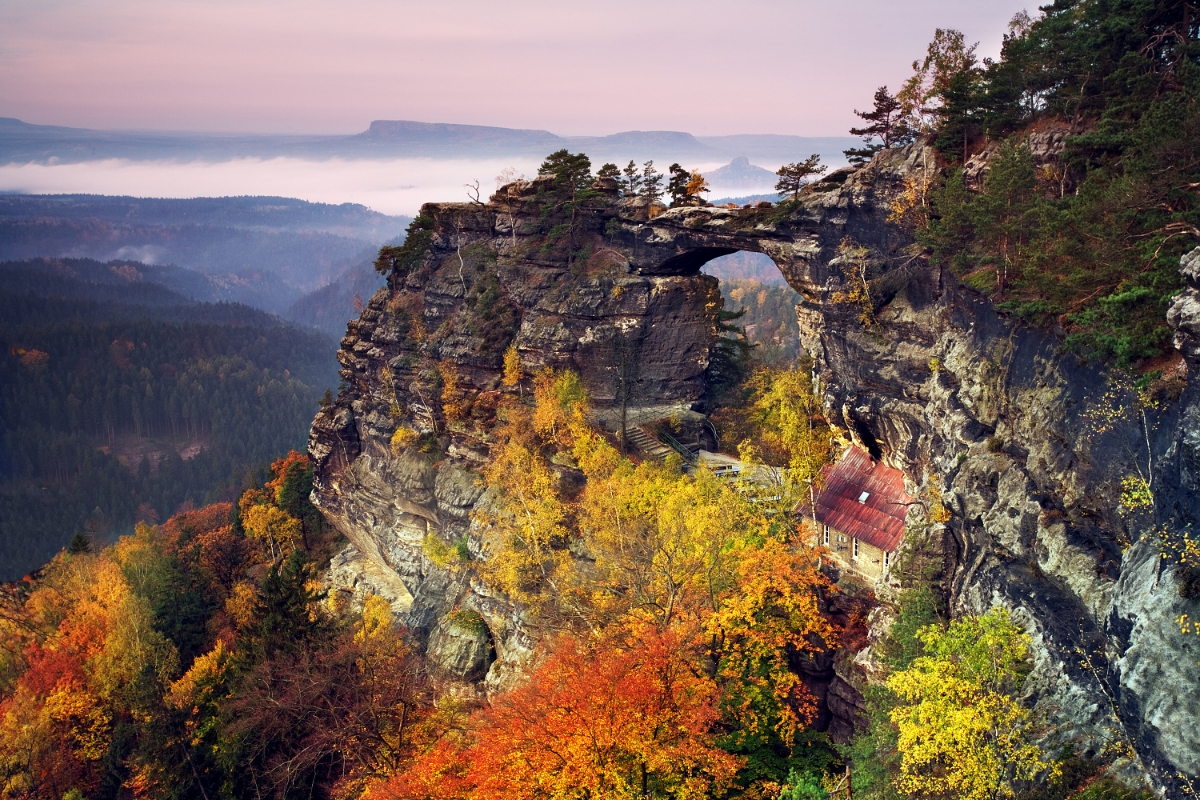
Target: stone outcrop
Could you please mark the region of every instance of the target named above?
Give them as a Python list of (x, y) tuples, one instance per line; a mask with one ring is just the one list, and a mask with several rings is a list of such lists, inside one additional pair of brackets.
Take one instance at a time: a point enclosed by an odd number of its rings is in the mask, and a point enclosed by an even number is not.
[[(1121, 767), (1168, 791), (1176, 773), (1200, 771), (1199, 637), (1182, 635), (1174, 618), (1198, 609), (1178, 593), (1178, 567), (1160, 558), (1152, 531), (1200, 523), (1200, 390), (1192, 379), (1200, 350), (1196, 258), (1185, 263), (1191, 286), (1170, 311), (1182, 357), (1166, 367), (1174, 381), (1148, 406), (1129, 383), (1098, 365), (1078, 362), (1051, 334), (1022, 328), (914, 252), (905, 227), (888, 222), (894, 197), (935, 167), (936, 154), (916, 144), (880, 154), (865, 168), (832, 174), (796, 202), (772, 208), (660, 210), (605, 194), (579, 211), (570, 234), (553, 240), (540, 217), (546, 180), (506, 186), (486, 204), (425, 205), (435, 224), (430, 246), (410, 270), (390, 277), (342, 342), (343, 391), (315, 420), (309, 449), (317, 463), (314, 500), (366, 558), (396, 575), (410, 593), (409, 626), (429, 634), (453, 608), (472, 610), (485, 621), (494, 655), (485, 683), (503, 686), (534, 646), (518, 608), (430, 562), (424, 542), (478, 547), (469, 535), (469, 512), (486, 499), (473, 471), (486, 454), (497, 392), (514, 390), (500, 384), (502, 353), (515, 343), (526, 375), (544, 365), (578, 369), (600, 405), (616, 403), (621, 386), (636, 387), (631, 403), (704, 407), (705, 374), (720, 303), (716, 282), (698, 271), (711, 258), (744, 249), (769, 255), (802, 299), (796, 314), (830, 417), (866, 449), (905, 473), (912, 497), (938, 492), (952, 516), (947, 525), (927, 525), (919, 505), (912, 510), (909, 549), (921, 546), (942, 565), (938, 583), (953, 611), (976, 614), (998, 605), (1010, 609), (1035, 640), (1035, 667), (1026, 688), (1062, 742), (1083, 742), (1092, 752), (1129, 743), (1134, 753)], [(839, 661), (830, 675), (829, 706), (856, 708), (854, 678)], [(1146, 479), (1156, 499), (1152, 509), (1121, 506), (1123, 480)], [(409, 426), (424, 439), (394, 454), (388, 443), (398, 426)], [(441, 392), (447, 381), (456, 386), (457, 418), (446, 419)]]

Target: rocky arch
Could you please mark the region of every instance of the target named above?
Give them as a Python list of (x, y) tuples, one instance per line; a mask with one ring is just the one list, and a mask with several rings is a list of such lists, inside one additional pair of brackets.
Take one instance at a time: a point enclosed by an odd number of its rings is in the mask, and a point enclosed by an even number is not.
[[(832, 175), (790, 207), (767, 209), (675, 208), (651, 218), (646, 207), (608, 194), (580, 213), (575, 251), (549, 239), (539, 216), (538, 182), (507, 186), (485, 204), (430, 204), (422, 210), (435, 221), (431, 243), (350, 324), (338, 355), (346, 388), (314, 421), (309, 448), (315, 464), (314, 501), (364, 556), (402, 582), (412, 603), (398, 605), (411, 629), (428, 633), (456, 606), (480, 613), (494, 638), (497, 657), (484, 683), (496, 689), (518, 676), (535, 640), (517, 608), (461, 575), (435, 567), (421, 549), (426, 535), (451, 543), (470, 533), (470, 514), (483, 495), (472, 476), (489, 448), (488, 409), (500, 392), (503, 353), (515, 343), (527, 373), (544, 366), (611, 369), (587, 344), (632, 324), (648, 330), (634, 358), (649, 371), (656, 401), (688, 404), (702, 392), (716, 281), (699, 273), (703, 264), (722, 253), (744, 250), (768, 254), (802, 299), (798, 315), (803, 346), (812, 356), (831, 420), (872, 440), (882, 459), (904, 471), (912, 497), (938, 492), (952, 520), (927, 527), (929, 555), (942, 566), (936, 581), (954, 611), (978, 613), (996, 605), (1008, 608), (1033, 638), (1034, 669), (1025, 686), (1062, 735), (1105, 743), (1119, 730), (1138, 753), (1124, 768), (1167, 788), (1175, 773), (1200, 771), (1200, 696), (1177, 691), (1200, 681), (1193, 637), (1183, 637), (1173, 619), (1196, 610), (1178, 595), (1179, 577), (1118, 506), (1122, 476), (1136, 472), (1126, 441), (1145, 442), (1139, 419), (1120, 420), (1103, 435), (1088, 435), (1086, 413), (1110, 388), (1103, 368), (1077, 362), (1052, 335), (1020, 327), (912, 251), (906, 230), (888, 222), (891, 200), (905, 184), (916, 185), (936, 156), (919, 145), (882, 153), (863, 169)], [(1177, 523), (1198, 525), (1200, 390), (1190, 378), (1178, 401), (1153, 415), (1156, 500)], [(872, 300), (870, 325), (861, 322), (862, 309), (837, 300), (850, 276), (837, 248), (847, 238), (868, 249)], [(433, 390), (438, 369), (451, 369), (468, 402), (467, 418), (447, 425)], [(389, 441), (398, 424), (414, 425), (437, 440), (438, 460), (390, 450)], [(1198, 370), (1190, 318), (1179, 314), (1188, 374)], [(1095, 670), (1081, 663), (1078, 652), (1088, 652)]]

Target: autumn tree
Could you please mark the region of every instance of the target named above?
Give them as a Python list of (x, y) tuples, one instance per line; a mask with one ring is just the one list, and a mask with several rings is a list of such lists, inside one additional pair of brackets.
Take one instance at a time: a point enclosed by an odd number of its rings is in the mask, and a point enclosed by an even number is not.
[(721, 706), (730, 728), (722, 744), (733, 752), (747, 755), (757, 766), (750, 778), (778, 782), (786, 775), (782, 763), (773, 775), (768, 765), (782, 761), (777, 753), (792, 755), (802, 733), (816, 716), (816, 699), (791, 666), (795, 658), (813, 657), (837, 646), (838, 634), (821, 609), (821, 593), (829, 590), (829, 580), (821, 573), (815, 553), (792, 538), (777, 538), (764, 521), (760, 522), (761, 540), (740, 541), (736, 559), (735, 586), (704, 622), (722, 693)]
[(480, 568), (485, 580), (515, 600), (538, 605), (550, 601), (559, 574), (570, 557), (565, 548), (569, 537), (566, 508), (559, 495), (559, 478), (540, 451), (540, 442), (527, 415), (516, 410), (513, 417), (498, 433), (500, 443), (493, 447), (492, 457), (483, 474), (492, 500), (475, 513), (475, 520), (482, 526), (484, 547), (487, 557)]
[(438, 797), (487, 798), (603, 797), (628, 798), (668, 797), (695, 800), (720, 794), (732, 786), (740, 760), (716, 746), (714, 729), (719, 719), (716, 686), (695, 663), (685, 643), (677, 635), (646, 629), (633, 636), (601, 639), (591, 645), (566, 637), (526, 684), (499, 696), (473, 721), (467, 745), (456, 752), (451, 743), (438, 747), (370, 796), (379, 800)]
[(793, 199), (797, 198), (800, 192), (813, 176), (823, 174), (826, 170), (825, 166), (820, 165), (820, 154), (814, 154), (803, 161), (782, 165), (776, 173), (779, 178), (775, 188), (780, 194), (790, 194)]
[(689, 176), (685, 189), (686, 197), (689, 204), (700, 205), (704, 205), (705, 201), (702, 195), (710, 191), (709, 184), (703, 175), (697, 170), (692, 170)]
[[(974, 105), (970, 101), (980, 77), (975, 53), (978, 44), (967, 46), (962, 31), (938, 28), (928, 47), (924, 59), (912, 62), (914, 73), (904, 84), (896, 96), (904, 124), (922, 133), (932, 132), (939, 122), (954, 122), (955, 133), (947, 138), (953, 144), (962, 145), (962, 139), (968, 132), (965, 121), (958, 118)], [(938, 133), (947, 134), (943, 124)]]
[(961, 619), (944, 628), (929, 626), (917, 632), (925, 654), (888, 678), (886, 686), (900, 698), (890, 717), (898, 728), (898, 748), (901, 755), (900, 771), (895, 781), (898, 790), (923, 797), (980, 800), (1015, 797), (1017, 786), (1050, 768), (1033, 742), (1036, 731), (1030, 712), (1019, 703), (1019, 691), (1028, 666), (1029, 639), (1001, 608), (986, 615)]
[(515, 342), (506, 349), (503, 359), (502, 385), (509, 388), (519, 387), (522, 376), (522, 370), (519, 350)]
[(771, 490), (780, 499), (776, 501), (780, 510), (791, 509), (800, 499), (812, 501), (821, 479), (821, 468), (832, 460), (832, 432), (823, 418), (822, 400), (814, 393), (810, 371), (802, 364), (790, 369), (779, 370), (761, 369), (750, 380), (751, 393), (746, 419), (750, 435), (739, 444), (740, 455), (750, 463), (760, 463), (775, 468), (767, 474), (775, 476)]
[(853, 112), (869, 124), (859, 128), (851, 128), (849, 132), (853, 135), (863, 137), (864, 147), (845, 150), (844, 154), (852, 164), (863, 164), (870, 160), (878, 151), (906, 144), (913, 140), (913, 133), (909, 128), (904, 117), (900, 101), (891, 95), (886, 86), (881, 86), (876, 91), (873, 99), (874, 107), (869, 111)]

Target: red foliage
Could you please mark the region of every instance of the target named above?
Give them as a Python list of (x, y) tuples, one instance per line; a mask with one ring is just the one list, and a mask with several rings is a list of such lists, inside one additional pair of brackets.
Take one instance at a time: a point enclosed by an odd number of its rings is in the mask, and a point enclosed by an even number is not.
[(232, 503), (221, 502), (205, 506), (199, 509), (184, 511), (173, 516), (160, 526), (161, 541), (168, 551), (174, 552), (180, 547), (194, 538), (230, 525)]

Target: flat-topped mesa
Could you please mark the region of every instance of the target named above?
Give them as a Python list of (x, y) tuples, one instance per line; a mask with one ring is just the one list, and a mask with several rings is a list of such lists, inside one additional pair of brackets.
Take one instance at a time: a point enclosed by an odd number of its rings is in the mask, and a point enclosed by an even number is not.
[[(534, 645), (520, 609), (459, 572), (441, 569), (424, 553), (462, 543), (481, 556), (470, 513), (484, 497), (477, 469), (486, 459), (501, 393), (529, 391), (532, 374), (546, 366), (579, 371), (603, 417), (623, 398), (633, 407), (705, 408), (706, 380), (721, 304), (716, 280), (698, 271), (710, 259), (739, 250), (766, 253), (802, 298), (797, 310), (802, 346), (811, 357), (827, 415), (871, 455), (904, 473), (910, 531), (896, 556), (940, 567), (933, 585), (956, 615), (1006, 606), (1032, 636), (1034, 668), (1025, 685), (1064, 741), (1132, 742), (1138, 757), (1127, 764), (1166, 787), (1177, 771), (1200, 771), (1200, 698), (1177, 690), (1200, 680), (1193, 642), (1174, 621), (1185, 612), (1196, 618), (1176, 570), (1161, 560), (1146, 517), (1121, 507), (1122, 488), (1131, 476), (1151, 476), (1158, 524), (1200, 526), (1200, 386), (1187, 380), (1176, 400), (1132, 414), (1137, 398), (1101, 365), (1080, 363), (1052, 333), (1022, 327), (913, 249), (911, 232), (889, 220), (909, 201), (921, 204), (937, 155), (919, 143), (879, 154), (864, 168), (833, 173), (792, 202), (765, 208), (652, 208), (641, 198), (618, 198), (614, 182), (596, 182), (594, 195), (571, 201), (548, 176), (504, 186), (486, 203), (428, 204), (406, 247), (395, 253), (387, 284), (349, 326), (339, 354), (344, 385), (335, 403), (317, 414), (310, 439), (316, 503), (358, 549), (338, 556), (338, 575), (376, 586), (429, 642), (430, 654), (462, 677), (485, 674), (487, 687), (506, 686), (522, 669)], [(1189, 294), (1171, 311), (1185, 357), (1170, 368), (1186, 378), (1197, 366)], [(485, 620), (489, 645), (455, 630), (447, 611), (470, 608)], [(854, 675), (841, 674), (829, 689), (829, 707), (852, 708)], [(504, 355), (513, 346), (520, 357), (522, 383), (504, 385)], [(924, 508), (937, 495), (949, 521), (926, 520)], [(882, 598), (895, 589), (887, 576), (876, 588)]]

